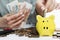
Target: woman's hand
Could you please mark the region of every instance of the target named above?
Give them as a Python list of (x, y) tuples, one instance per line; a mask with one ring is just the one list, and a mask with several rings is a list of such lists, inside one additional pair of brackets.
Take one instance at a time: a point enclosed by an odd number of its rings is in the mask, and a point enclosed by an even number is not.
[(60, 3), (57, 3), (56, 9), (60, 9)]
[(6, 19), (7, 19), (8, 23), (10, 26), (8, 27), (12, 28), (16, 28), (19, 27), (24, 20), (26, 20), (27, 17), (30, 12), (30, 10), (25, 8), (25, 4), (19, 11), (18, 13), (14, 14), (15, 13), (11, 14), (7, 14), (7, 15), (3, 17)]
[(36, 5), (36, 9), (38, 13), (42, 13), (43, 10), (47, 9), (47, 12), (49, 12), (53, 10), (54, 8), (55, 10), (56, 5), (57, 5), (55, 1), (56, 0), (37, 0)]

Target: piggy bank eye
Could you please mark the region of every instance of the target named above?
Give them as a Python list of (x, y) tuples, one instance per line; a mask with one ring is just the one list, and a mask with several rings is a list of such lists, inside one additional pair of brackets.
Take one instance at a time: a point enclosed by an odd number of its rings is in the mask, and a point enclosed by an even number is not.
[(44, 19), (43, 22), (44, 24)]
[(47, 21), (48, 23), (48, 20)]

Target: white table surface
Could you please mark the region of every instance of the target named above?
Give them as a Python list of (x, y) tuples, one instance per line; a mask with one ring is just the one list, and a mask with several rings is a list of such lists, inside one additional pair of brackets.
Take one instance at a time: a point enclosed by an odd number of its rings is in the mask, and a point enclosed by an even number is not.
[(10, 34), (5, 37), (0, 37), (0, 40), (60, 40), (60, 39), (51, 37), (44, 37), (34, 38), (30, 38), (23, 36), (21, 36), (21, 37), (15, 34)]

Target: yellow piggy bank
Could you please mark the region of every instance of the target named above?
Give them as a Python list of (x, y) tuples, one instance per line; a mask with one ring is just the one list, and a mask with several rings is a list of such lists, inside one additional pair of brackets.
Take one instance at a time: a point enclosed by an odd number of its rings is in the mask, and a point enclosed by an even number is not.
[(39, 15), (37, 15), (36, 18), (37, 18), (37, 22), (36, 26), (37, 32), (38, 32), (40, 36), (52, 36), (55, 30), (54, 17), (54, 15), (50, 15), (52, 16), (46, 18), (42, 17)]

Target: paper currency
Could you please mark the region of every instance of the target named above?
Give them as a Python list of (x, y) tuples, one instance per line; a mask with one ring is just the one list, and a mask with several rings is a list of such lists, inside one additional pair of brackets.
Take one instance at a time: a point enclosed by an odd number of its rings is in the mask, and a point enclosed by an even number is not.
[(12, 2), (7, 4), (6, 6), (9, 12), (11, 13), (13, 10), (13, 12), (17, 12), (18, 10), (18, 4), (17, 6), (18, 2), (19, 1), (16, 0), (12, 1)]
[[(8, 4), (7, 3), (7, 8), (10, 13), (12, 12), (15, 13), (19, 11), (19, 9), (22, 9), (25, 3), (25, 6), (26, 4), (25, 8), (28, 9), (32, 10), (32, 4), (29, 3), (24, 1), (25, 2), (19, 2), (16, 0), (12, 2)], [(26, 26), (30, 26), (31, 28), (31, 25), (26, 25), (26, 22), (30, 14), (30, 12), (28, 16), (27, 16), (25, 21), (23, 22), (22, 23), (18, 29), (22, 28), (21, 27), (26, 28), (30, 28)], [(13, 28), (14, 30), (18, 28)], [(20, 4), (20, 8), (19, 6)], [(22, 14), (23, 14), (23, 13), (22, 12)], [(24, 26), (25, 26), (26, 27), (24, 27)]]

